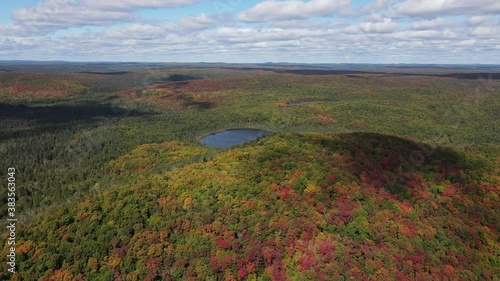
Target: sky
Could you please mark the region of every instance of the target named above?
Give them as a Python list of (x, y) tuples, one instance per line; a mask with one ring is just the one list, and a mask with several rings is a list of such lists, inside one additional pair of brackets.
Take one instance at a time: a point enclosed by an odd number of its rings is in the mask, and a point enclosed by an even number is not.
[(126, 61), (155, 62), (217, 62), (240, 63), (283, 62), (298, 63), (388, 63), (455, 64), (500, 64), (500, 0), (263, 0), (18, 0), (2, 0), (0, 7), (0, 60)]

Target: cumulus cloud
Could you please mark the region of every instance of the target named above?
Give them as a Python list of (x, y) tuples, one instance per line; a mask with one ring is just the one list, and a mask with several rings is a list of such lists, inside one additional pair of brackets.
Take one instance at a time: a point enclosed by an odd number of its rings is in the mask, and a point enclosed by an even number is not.
[(410, 41), (417, 41), (426, 40), (421, 42), (430, 43), (427, 40), (440, 40), (444, 42), (450, 42), (450, 43), (459, 37), (457, 33), (450, 30), (406, 30), (390, 34), (390, 37), (394, 39)]
[(400, 25), (389, 18), (383, 18), (380, 16), (373, 16), (365, 22), (358, 25), (353, 25), (349, 26), (344, 29), (347, 32), (352, 34), (361, 33), (365, 35), (384, 33), (392, 33), (400, 29)]
[(415, 22), (411, 25), (413, 29), (433, 29), (435, 28), (446, 27), (454, 24), (452, 23), (454, 22), (440, 18), (435, 18), (437, 19), (427, 20), (423, 20), (417, 21)]
[[(138, 17), (137, 9), (170, 8), (194, 3), (199, 0), (171, 1), (149, 0), (140, 1), (130, 0), (119, 1), (75, 0), (46, 0), (37, 5), (16, 10), (13, 14), (13, 23), (0, 24), (0, 59), (63, 59), (67, 60), (208, 61), (247, 62), (271, 61), (310, 62), (351, 62), (400, 63), (404, 62), (461, 63), (499, 63), (498, 54), (500, 43), (499, 16), (494, 13), (497, 4), (492, 1), (478, 0), (473, 5), (463, 0), (385, 0), (375, 0), (348, 16), (338, 16), (350, 10), (350, 0), (265, 0), (245, 11), (235, 9), (227, 12), (222, 19), (210, 14), (195, 14), (195, 10), (181, 9), (184, 13), (178, 23), (170, 22), (168, 18), (154, 21)], [(76, 26), (68, 32), (56, 33), (52, 31)], [(480, 8), (474, 7), (482, 3), (487, 5)], [(100, 26), (89, 30), (85, 26)], [(464, 17), (447, 17), (450, 15), (459, 15)]]
[(159, 22), (154, 24), (133, 24), (117, 29), (113, 29), (107, 30), (102, 33), (102, 37), (109, 39), (111, 41), (132, 39), (133, 40), (153, 40), (159, 38), (165, 37), (172, 33), (177, 31), (177, 26), (172, 23), (168, 22)]
[(112, 11), (120, 10), (127, 11), (131, 11), (139, 9), (147, 9), (168, 8), (172, 8), (189, 5), (203, 0), (108, 0), (104, 1), (100, 0), (84, 0), (82, 2), (84, 6), (89, 7), (95, 9), (114, 10)]
[(380, 33), (390, 33), (395, 31), (399, 29), (400, 25), (394, 22), (390, 19), (384, 19), (383, 21), (379, 22), (367, 22), (361, 25), (363, 31), (367, 32)]
[(267, 0), (257, 4), (252, 8), (240, 14), (238, 19), (242, 21), (253, 22), (274, 21), (291, 20), (304, 19), (314, 17), (323, 17), (330, 16), (336, 12), (344, 12), (350, 7), (350, 0), (312, 0), (307, 2), (296, 0), (291, 0), (280, 2), (273, 0)]
[(467, 23), (470, 25), (478, 25), (486, 23), (492, 20), (491, 16), (486, 16), (482, 15), (484, 16), (472, 16), (467, 19)]
[(281, 21), (273, 22), (272, 26), (279, 28), (289, 29), (298, 28), (321, 29), (328, 28), (332, 28), (345, 27), (351, 24), (346, 20), (329, 20), (325, 21), (313, 22), (306, 20), (291, 20), (289, 21)]
[(375, 0), (377, 1), (368, 4), (362, 7), (358, 12), (361, 14), (367, 14), (377, 12), (379, 12), (386, 9), (392, 4), (396, 1), (394, 0)]
[(54, 28), (74, 26), (89, 25), (98, 26), (123, 21), (129, 21), (135, 19), (135, 16), (127, 12), (119, 11), (97, 10), (87, 6), (80, 2), (75, 2), (71, 0), (49, 0), (32, 7), (26, 7), (12, 12), (12, 19), (22, 26), (28, 26), (35, 29), (43, 30), (49, 28)]
[(422, 17), (426, 18), (447, 15), (459, 15), (496, 14), (500, 14), (500, 2), (492, 0), (476, 0), (472, 1), (466, 0), (408, 0), (394, 7), (391, 13), (395, 16), (409, 16)]
[(417, 30), (409, 29), (403, 26), (390, 27), (397, 23), (389, 19), (382, 19), (350, 26), (356, 28), (351, 32), (343, 25), (318, 26), (314, 28), (286, 27), (281, 28), (268, 26), (221, 27), (184, 32), (171, 23), (165, 22), (150, 24), (131, 24), (118, 28), (60, 36), (54, 39), (43, 37), (39, 40), (4, 38), (0, 41), (0, 58), (4, 58), (9, 54), (18, 54), (25, 59), (47, 59), (46, 49), (51, 51), (50, 59), (80, 59), (93, 60), (210, 61), (244, 62), (267, 61), (341, 62), (380, 62), (384, 63), (417, 62), (452, 62), (456, 63), (473, 62), (471, 57), (465, 54), (482, 54), (476, 58), (478, 61), (497, 52), (498, 39), (492, 40), (494, 32), (500, 34), (494, 26), (488, 26), (464, 28), (465, 24), (457, 27)]
[(207, 16), (208, 15), (202, 13), (196, 16), (182, 17), (179, 21), (179, 25), (181, 29), (186, 30), (199, 30), (208, 28), (213, 26), (217, 23), (217, 19), (215, 17)]
[(269, 28), (261, 29), (247, 28), (227, 27), (223, 27), (212, 31), (206, 31), (200, 34), (204, 39), (213, 40), (219, 43), (236, 43), (249, 42), (258, 43), (279, 41), (300, 40), (308, 40), (308, 39), (320, 36), (324, 36), (328, 34), (330, 30), (313, 30), (306, 28), (291, 28), (287, 29), (279, 28)]
[(475, 36), (477, 38), (484, 38), (492, 40), (496, 39), (499, 43), (498, 39), (500, 38), (500, 29), (497, 24), (493, 26), (480, 26), (475, 28), (471, 31), (471, 35)]
[(0, 24), (0, 36), (22, 36), (26, 34), (26, 29), (21, 26), (14, 24)]
[(11, 52), (15, 52), (30, 51), (34, 49), (40, 49), (44, 44), (44, 40), (37, 38), (26, 38), (0, 37), (0, 53), (5, 53), (9, 54)]
[(173, 8), (192, 4), (202, 0), (113, 0), (109, 1), (87, 0), (76, 1), (72, 0), (47, 0), (34, 6), (25, 7), (12, 12), (12, 18), (15, 22), (15, 29), (23, 28), (25, 33), (32, 33), (45, 34), (57, 30), (71, 27), (88, 26), (101, 26), (112, 25), (118, 23), (131, 22), (140, 19), (135, 12), (140, 9)]

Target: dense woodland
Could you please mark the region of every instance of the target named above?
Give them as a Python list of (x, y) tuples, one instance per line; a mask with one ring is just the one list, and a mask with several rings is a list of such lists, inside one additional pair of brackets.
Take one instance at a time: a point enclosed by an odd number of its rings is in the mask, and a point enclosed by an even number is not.
[[(277, 69), (207, 68), (174, 68), (143, 71), (40, 73), (0, 72), (0, 151), (4, 183), (8, 167), (15, 166), (18, 189), (16, 207), (20, 219), (16, 245), (18, 274), (11, 275), (2, 262), (0, 279), (31, 280), (496, 280), (500, 274), (500, 131), (500, 102), (497, 79), (463, 79), (454, 76), (359, 73), (338, 74)], [(274, 131), (276, 135), (229, 149), (217, 149), (201, 146), (196, 140), (213, 131), (239, 127), (259, 128)], [(0, 217), (6, 217), (7, 193), (0, 193)], [(4, 258), (10, 249), (5, 242), (0, 252)]]

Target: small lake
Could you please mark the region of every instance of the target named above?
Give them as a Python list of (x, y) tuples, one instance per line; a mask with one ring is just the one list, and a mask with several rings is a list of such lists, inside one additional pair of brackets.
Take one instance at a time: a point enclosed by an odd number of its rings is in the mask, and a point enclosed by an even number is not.
[(242, 144), (250, 142), (255, 140), (261, 137), (268, 136), (274, 134), (271, 132), (262, 130), (254, 129), (230, 129), (224, 131), (208, 135), (202, 138), (200, 141), (203, 145), (219, 148), (228, 148), (233, 146)]

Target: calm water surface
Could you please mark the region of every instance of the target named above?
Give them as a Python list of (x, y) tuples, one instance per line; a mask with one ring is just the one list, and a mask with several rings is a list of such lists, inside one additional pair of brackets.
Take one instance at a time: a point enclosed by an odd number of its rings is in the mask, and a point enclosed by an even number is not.
[(230, 129), (203, 137), (200, 142), (205, 145), (218, 148), (228, 148), (237, 145), (242, 144), (253, 141), (261, 137), (271, 135), (272, 132), (255, 129)]

